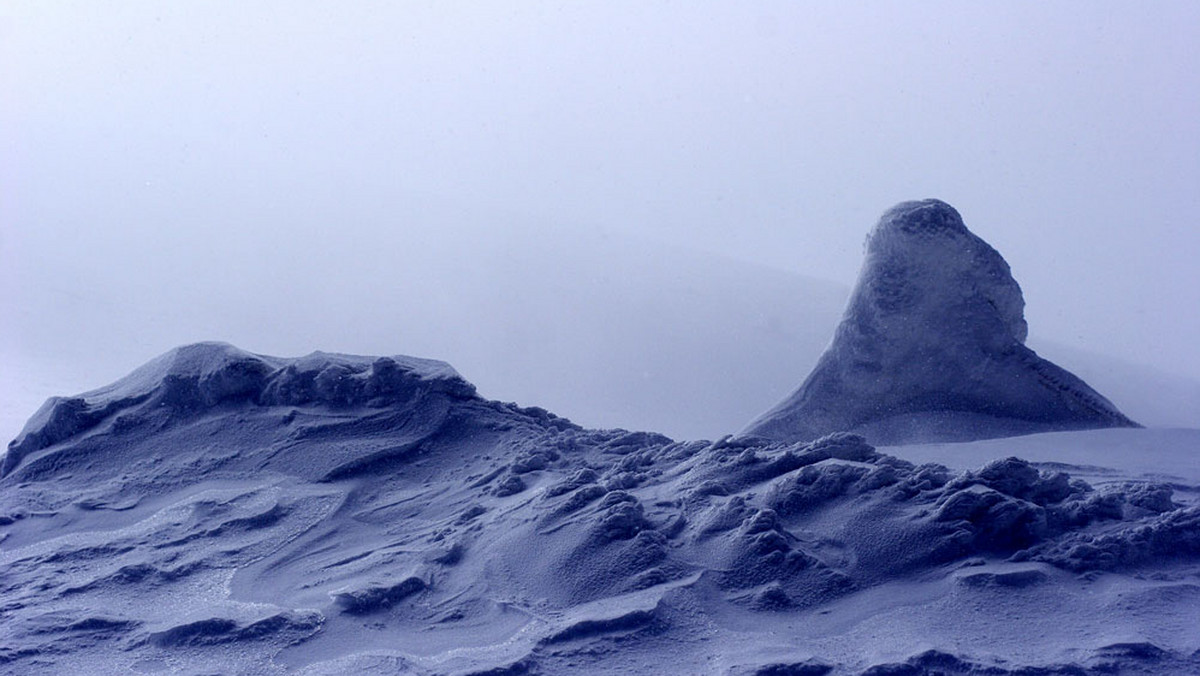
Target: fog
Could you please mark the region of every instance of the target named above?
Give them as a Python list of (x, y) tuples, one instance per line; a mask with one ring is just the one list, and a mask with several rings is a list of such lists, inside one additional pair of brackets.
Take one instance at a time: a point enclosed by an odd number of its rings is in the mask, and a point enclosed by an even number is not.
[(1025, 292), (1031, 334), (1038, 339), (1199, 379), (1200, 215), (1200, 7), (1194, 3), (763, 3), (297, 2), (16, 2), (0, 4), (0, 396), (10, 417), (26, 418), (41, 398), (100, 386), (175, 345), (214, 338), (267, 354), (295, 355), (317, 350), (446, 358), (490, 396), (546, 406), (591, 425), (648, 425), (688, 435), (687, 410), (749, 416), (786, 393), (831, 333), (839, 305), (857, 272), (864, 234), (883, 210), (901, 200), (936, 196), (958, 207), (970, 228), (1004, 254)]

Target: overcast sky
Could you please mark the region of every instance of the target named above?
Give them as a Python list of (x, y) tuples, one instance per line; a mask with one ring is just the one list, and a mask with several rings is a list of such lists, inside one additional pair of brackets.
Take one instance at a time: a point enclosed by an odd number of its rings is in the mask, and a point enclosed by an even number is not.
[[(361, 340), (370, 321), (411, 307), (371, 309), (374, 287), (415, 268), (431, 283), (411, 287), (412, 314), (442, 331), (469, 330), (470, 318), (437, 314), (439, 275), (469, 275), (472, 265), (437, 266), (479, 232), (622, 232), (851, 285), (857, 272), (864, 235), (882, 211), (900, 200), (938, 196), (959, 208), (969, 227), (1003, 253), (1025, 291), (1031, 334), (1200, 378), (1200, 122), (1200, 3), (1190, 2), (470, 2), (50, 2), (9, 0), (0, 4), (0, 326), (9, 358), (110, 379), (177, 343), (220, 337), (263, 352), (428, 352), (429, 343), (398, 329), (391, 347)], [(520, 288), (503, 295), (520, 304)]]

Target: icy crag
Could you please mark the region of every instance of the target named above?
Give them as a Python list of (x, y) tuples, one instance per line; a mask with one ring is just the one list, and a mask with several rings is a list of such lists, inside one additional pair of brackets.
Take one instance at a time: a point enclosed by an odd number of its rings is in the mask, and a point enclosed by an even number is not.
[(1039, 356), (1024, 345), (1027, 333), (1022, 292), (1001, 254), (968, 230), (958, 212), (946, 203), (933, 199), (901, 203), (885, 213), (868, 237), (863, 267), (833, 341), (798, 390), (748, 426), (744, 434), (793, 441), (810, 440), (834, 431), (856, 431), (876, 443), (979, 439), (1042, 431), (1137, 426), (1079, 378)]
[[(834, 433), (806, 443), (753, 438), (679, 442), (654, 433), (584, 429), (542, 410), (484, 400), (448, 366), (435, 362), (319, 354), (295, 360), (261, 357), (215, 343), (176, 350), (107, 389), (49, 402), (11, 446), (0, 485), (0, 671), (11, 673), (502, 674), (540, 673), (859, 674), (1193, 673), (1200, 668), (1200, 635), (1182, 628), (1200, 609), (1200, 511), (1166, 483), (1112, 482), (1097, 487), (1013, 457), (959, 473), (882, 454), (858, 435)], [(1022, 612), (1037, 620), (1036, 634), (1022, 634)], [(912, 626), (925, 633), (910, 640), (901, 634)], [(1050, 645), (1030, 651), (1049, 631)]]

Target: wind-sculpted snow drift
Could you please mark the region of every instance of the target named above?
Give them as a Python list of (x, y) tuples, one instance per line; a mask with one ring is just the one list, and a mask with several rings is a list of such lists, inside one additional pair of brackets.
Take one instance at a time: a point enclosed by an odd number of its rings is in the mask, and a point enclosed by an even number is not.
[(598, 674), (996, 674), (1195, 673), (1200, 667), (1200, 517), (1193, 486), (1176, 480), (1132, 481), (1113, 476), (1096, 485), (1010, 457), (962, 473), (886, 455), (855, 434), (834, 433), (806, 443), (746, 438), (679, 442), (654, 433), (583, 429), (546, 411), (485, 400), (446, 364), (402, 357), (373, 359), (320, 353), (296, 360), (259, 356), (217, 343), (174, 350), (106, 389), (46, 403), (7, 451), (0, 485), (0, 670), (7, 673)]
[(943, 201), (926, 200), (899, 204), (885, 213), (868, 237), (865, 262), (835, 337), (810, 375), (796, 392), (748, 426), (744, 434), (794, 441), (810, 440), (834, 431), (856, 431), (877, 443), (976, 439), (1053, 430), (1137, 426), (1075, 375), (1041, 358), (1023, 344), (1027, 333), (1022, 292), (1001, 255), (967, 229), (957, 211)]

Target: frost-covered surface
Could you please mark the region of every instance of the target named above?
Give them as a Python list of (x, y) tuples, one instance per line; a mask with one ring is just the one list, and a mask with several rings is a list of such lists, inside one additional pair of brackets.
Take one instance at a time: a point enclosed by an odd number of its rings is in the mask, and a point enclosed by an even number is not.
[[(856, 435), (837, 433), (797, 444), (750, 437), (680, 443), (655, 433), (583, 429), (545, 411), (484, 400), (445, 364), (399, 357), (379, 359), (317, 354), (294, 360), (259, 356), (217, 343), (177, 349), (106, 389), (47, 403), (10, 447), (0, 487), (0, 670), (12, 673), (416, 673), (1008, 674), (1195, 673), (1200, 669), (1200, 530), (1194, 431), (1106, 430), (983, 442), (876, 449)], [(1112, 449), (1136, 446), (1141, 457), (1110, 468), (1080, 461), (1092, 443)], [(923, 462), (922, 455), (957, 458), (953, 469)], [(1070, 449), (1075, 456), (1057, 462), (1050, 448)]]
[(175, 349), (148, 363), (112, 385), (74, 397), (51, 397), (34, 415), (9, 448), (0, 472), (7, 473), (28, 454), (86, 432), (113, 417), (118, 425), (141, 424), (140, 416), (148, 412), (161, 416), (242, 403), (265, 406), (326, 404), (335, 407), (382, 408), (422, 397), (429, 389), (473, 397), (475, 389), (444, 362), (406, 357), (367, 358), (318, 352), (292, 361), (252, 354), (223, 343), (202, 343)]
[(880, 443), (931, 440), (966, 440), (1053, 430), (1137, 426), (1078, 377), (1045, 360), (1024, 345), (1027, 334), (1022, 293), (1001, 254), (967, 229), (956, 209), (938, 200), (901, 203), (885, 213), (868, 237), (865, 261), (835, 338), (798, 391), (750, 424), (745, 433), (782, 440), (809, 440), (834, 431), (857, 431)]

